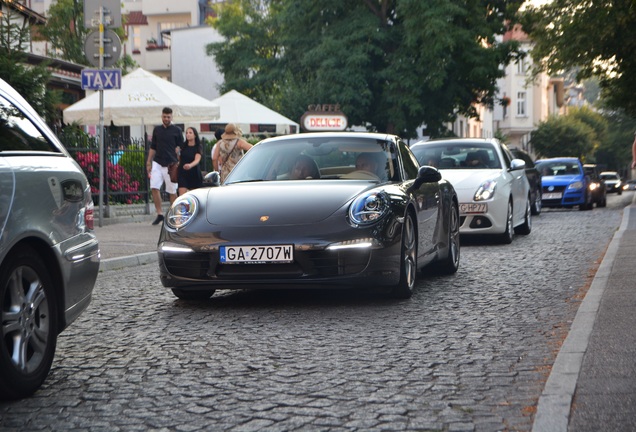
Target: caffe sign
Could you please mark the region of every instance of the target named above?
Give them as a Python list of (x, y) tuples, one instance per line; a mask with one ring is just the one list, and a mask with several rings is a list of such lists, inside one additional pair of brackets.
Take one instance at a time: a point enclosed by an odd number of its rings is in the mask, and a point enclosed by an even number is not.
[(308, 105), (308, 111), (304, 113), (301, 119), (301, 125), (303, 129), (310, 132), (321, 131), (343, 131), (348, 127), (347, 117), (341, 112), (339, 104), (317, 104), (317, 105)]

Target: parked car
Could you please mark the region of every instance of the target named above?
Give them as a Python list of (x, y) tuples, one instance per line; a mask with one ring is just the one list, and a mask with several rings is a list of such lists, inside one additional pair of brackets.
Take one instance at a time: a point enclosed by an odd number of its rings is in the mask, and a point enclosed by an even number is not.
[(160, 235), (158, 247), (161, 283), (181, 299), (207, 299), (218, 289), (289, 287), (388, 287), (393, 296), (404, 299), (411, 296), (418, 270), (429, 264), (428, 270), (449, 274), (458, 271), (460, 256), (458, 200), (454, 188), (434, 167), (421, 167), (405, 143), (393, 134), (347, 133), (306, 133), (269, 138), (258, 143), (245, 155), (220, 186), (216, 171), (207, 175), (205, 180), (213, 186), (193, 190), (177, 198), (167, 213)]
[(465, 235), (489, 234), (497, 236), (504, 243), (511, 243), (515, 233), (527, 236), (531, 231), (531, 203), (530, 186), (525, 171), (525, 162), (514, 157), (504, 144), (495, 139), (462, 138), (424, 141), (413, 144), (410, 148), (422, 165), (432, 164), (438, 167), (443, 177), (453, 185), (459, 198), (460, 214), (460, 234)]
[(532, 215), (540, 215), (542, 207), (541, 202), (541, 195), (542, 187), (541, 176), (539, 172), (536, 168), (532, 157), (528, 153), (521, 149), (514, 147), (508, 147), (513, 156), (524, 161), (526, 165), (525, 170), (530, 186), (531, 206)]
[(0, 315), (2, 326), (2, 337), (0, 341), (0, 400), (19, 399), (33, 394), (46, 379), (54, 358), (57, 336), (88, 307), (99, 268), (99, 244), (93, 232), (93, 204), (88, 182), (79, 165), (75, 162), (43, 121), (21, 96), (5, 82), (0, 80), (0, 209)]
[(613, 171), (605, 171), (600, 173), (600, 177), (604, 180), (607, 192), (608, 193), (616, 193), (621, 196), (623, 189), (623, 184), (622, 180), (620, 176), (617, 172)]
[(588, 187), (592, 197), (592, 203), (599, 207), (606, 207), (607, 204), (606, 195), (607, 194), (605, 182), (601, 177), (599, 167), (595, 164), (584, 164), (583, 167), (585, 174), (590, 178), (590, 182)]
[(536, 161), (536, 166), (542, 175), (542, 203), (543, 207), (547, 207), (558, 208), (558, 207), (569, 208), (576, 206), (581, 210), (591, 210), (593, 207), (592, 194), (590, 190), (590, 178), (585, 173), (581, 161), (575, 157), (560, 157), (556, 158), (544, 159)]

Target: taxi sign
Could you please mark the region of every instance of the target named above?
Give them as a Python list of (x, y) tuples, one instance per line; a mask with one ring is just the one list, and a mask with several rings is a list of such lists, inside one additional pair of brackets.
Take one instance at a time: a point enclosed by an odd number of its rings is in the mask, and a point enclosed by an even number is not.
[(81, 72), (81, 87), (85, 90), (96, 90), (119, 89), (121, 88), (121, 69), (83, 69)]

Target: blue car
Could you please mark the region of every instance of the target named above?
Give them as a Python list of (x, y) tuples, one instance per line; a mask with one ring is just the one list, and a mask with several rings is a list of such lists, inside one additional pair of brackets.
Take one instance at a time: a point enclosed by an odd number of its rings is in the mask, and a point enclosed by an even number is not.
[(593, 206), (593, 195), (590, 189), (592, 187), (590, 177), (585, 173), (581, 161), (575, 157), (562, 157), (558, 158), (544, 159), (536, 161), (536, 167), (542, 175), (542, 206), (548, 208), (570, 208), (576, 206), (581, 210), (591, 210)]

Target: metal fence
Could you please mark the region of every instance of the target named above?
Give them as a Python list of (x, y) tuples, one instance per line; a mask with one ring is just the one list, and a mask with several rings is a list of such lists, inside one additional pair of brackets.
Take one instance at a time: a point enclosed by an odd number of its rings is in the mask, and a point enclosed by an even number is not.
[[(142, 139), (125, 139), (105, 134), (104, 141), (105, 156), (104, 161), (104, 174), (103, 179), (104, 205), (149, 203), (151, 200), (150, 185), (145, 165), (150, 145)], [(95, 205), (99, 205), (100, 173), (99, 144), (96, 138), (87, 136), (83, 134), (76, 134), (62, 132), (58, 136), (69, 152), (83, 170), (89, 181)], [(205, 174), (212, 169), (211, 156), (211, 149), (214, 143), (203, 140), (204, 156), (201, 162), (201, 169)], [(162, 187), (161, 195), (164, 201), (168, 201), (169, 197)]]

